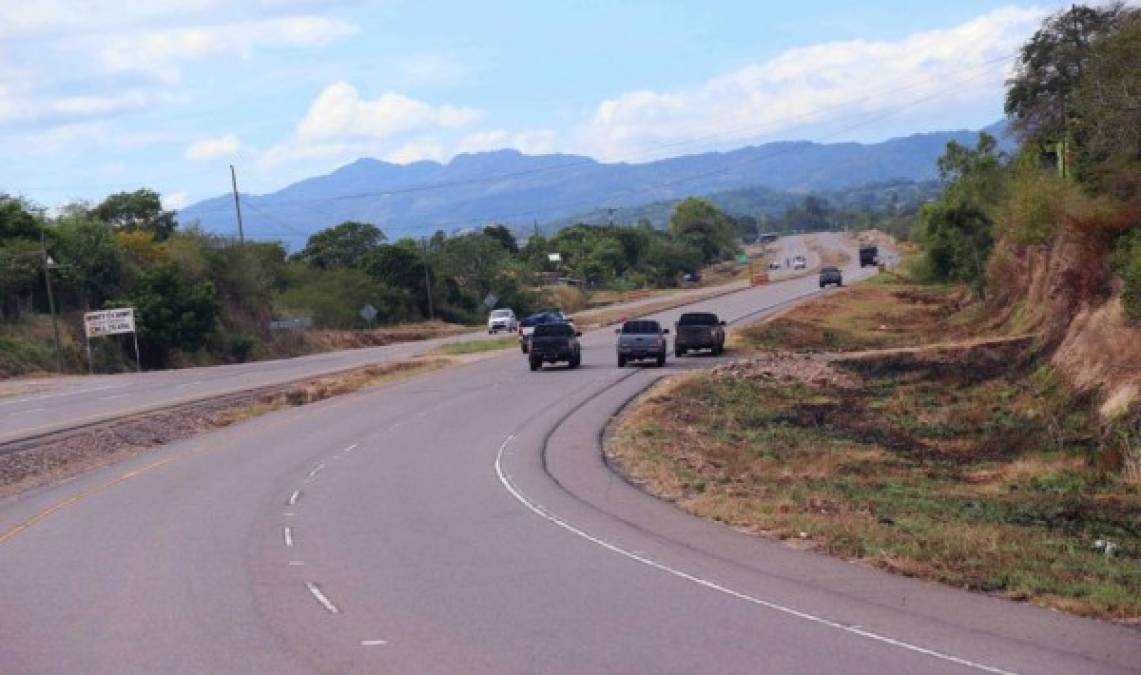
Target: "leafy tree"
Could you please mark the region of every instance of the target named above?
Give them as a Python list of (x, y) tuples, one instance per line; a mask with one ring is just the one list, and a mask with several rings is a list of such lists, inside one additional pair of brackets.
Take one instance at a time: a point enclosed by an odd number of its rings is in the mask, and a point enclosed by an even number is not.
[(160, 264), (143, 271), (126, 299), (109, 303), (116, 306), (129, 305), (136, 309), (137, 329), (144, 361), (151, 366), (161, 366), (168, 363), (173, 350), (191, 353), (202, 349), (216, 324), (219, 308), (214, 285), (209, 282), (190, 282), (180, 275), (176, 267), (169, 264)]
[(61, 294), (71, 292), (77, 300), (79, 307), (85, 311), (101, 306), (108, 298), (117, 296), (123, 292), (127, 274), (125, 255), (111, 226), (87, 212), (76, 211), (59, 219), (54, 233), (56, 242), (52, 252), (61, 266), (59, 273)]
[(506, 226), (499, 224), (484, 227), (482, 233), (500, 242), (506, 251), (514, 255), (519, 252), (519, 247), (516, 239), (513, 233)]
[(132, 192), (117, 193), (109, 196), (93, 210), (95, 216), (117, 229), (129, 232), (141, 231), (151, 233), (154, 239), (160, 241), (167, 239), (176, 229), (175, 212), (163, 210), (159, 193), (145, 188)]
[(21, 298), (28, 296), (38, 284), (42, 273), (42, 264), (40, 256), (40, 242), (24, 238), (14, 238), (0, 241), (0, 320), (10, 321), (19, 318), (21, 309)]
[(971, 284), (980, 296), (984, 290), (985, 264), (994, 242), (993, 235), (994, 222), (992, 211), (1002, 197), (1006, 187), (1005, 159), (997, 150), (997, 143), (991, 135), (979, 134), (975, 149), (968, 148), (954, 141), (948, 143), (946, 151), (938, 160), (939, 175), (946, 185), (944, 193), (939, 199), (925, 206), (921, 211), (928, 271), (935, 279), (943, 281), (963, 281)]
[(670, 223), (670, 232), (676, 237), (696, 247), (701, 252), (703, 262), (713, 262), (732, 254), (736, 249), (735, 241), (736, 237), (735, 227), (730, 218), (707, 201), (691, 197), (682, 201), (675, 207)]
[(371, 278), (390, 287), (404, 291), (416, 298), (421, 312), (426, 317), (428, 313), (426, 280), (431, 280), (423, 253), (414, 240), (403, 239), (393, 244), (382, 244), (368, 253), (362, 263), (362, 268)]
[[(1119, 28), (1101, 38), (1095, 43), (1074, 100), (1076, 136), (1081, 140), (1081, 174), (1111, 188), (1114, 176), (1132, 175), (1132, 193), (1138, 192), (1137, 177), (1140, 173), (1136, 165), (1141, 159), (1141, 10), (1123, 10)], [(1108, 174), (1109, 179), (1103, 178), (1101, 174)], [(1133, 194), (1122, 194), (1123, 199)]]
[(29, 206), (24, 200), (0, 193), (0, 240), (19, 238), (34, 240), (39, 238), (41, 226), (38, 219)]
[(345, 268), (320, 269), (293, 265), (286, 273), (290, 278), (286, 290), (277, 296), (274, 304), (285, 314), (302, 314), (312, 316), (318, 326), (337, 329), (363, 328), (366, 324), (359, 314), (360, 309), (366, 302), (378, 310), (377, 320), (383, 323), (401, 321), (414, 316), (413, 303), (407, 292), (379, 283), (361, 270)]
[(384, 233), (375, 225), (353, 221), (347, 221), (340, 224), (320, 231), (309, 237), (306, 246), (293, 257), (314, 267), (323, 269), (338, 268), (357, 268), (362, 264), (367, 254), (386, 240)]
[(1092, 47), (1097, 38), (1107, 33), (1117, 26), (1123, 14), (1123, 3), (1116, 2), (1102, 7), (1075, 5), (1048, 18), (1043, 25), (1021, 49), (1014, 76), (1007, 81), (1005, 112), (1014, 119), (1012, 126), (1022, 139), (1037, 141), (1057, 141), (1066, 139), (1074, 114), (1074, 97), (1090, 58)]

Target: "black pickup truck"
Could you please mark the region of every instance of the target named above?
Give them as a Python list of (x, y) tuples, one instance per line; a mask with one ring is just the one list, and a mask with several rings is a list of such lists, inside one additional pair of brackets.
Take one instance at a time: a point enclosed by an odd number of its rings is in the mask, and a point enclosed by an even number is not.
[(551, 363), (562, 361), (568, 362), (570, 368), (577, 368), (581, 362), (581, 353), (578, 338), (581, 334), (570, 323), (545, 323), (536, 325), (529, 341), (529, 364), (532, 371), (539, 370), (544, 362)]
[(715, 313), (685, 313), (680, 316), (678, 321), (675, 325), (674, 352), (676, 357), (681, 357), (689, 351), (701, 349), (710, 349), (714, 355), (723, 353), (725, 337), (724, 328), (725, 322), (720, 320)]
[(875, 245), (864, 245), (859, 248), (859, 256), (861, 268), (868, 266), (875, 266), (878, 262), (878, 247)]

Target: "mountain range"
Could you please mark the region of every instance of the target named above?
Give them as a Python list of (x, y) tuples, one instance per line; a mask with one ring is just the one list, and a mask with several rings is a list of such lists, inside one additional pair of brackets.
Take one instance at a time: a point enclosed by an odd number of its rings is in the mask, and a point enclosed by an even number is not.
[[(849, 142), (826, 144), (803, 141), (774, 142), (725, 152), (710, 152), (641, 163), (602, 163), (588, 157), (567, 154), (525, 155), (513, 149), (458, 155), (447, 163), (423, 161), (400, 165), (363, 157), (328, 174), (299, 181), (273, 193), (259, 195), (241, 194), (245, 235), (252, 239), (281, 239), (292, 251), (302, 246), (310, 233), (351, 219), (377, 224), (390, 239), (424, 236), (438, 229), (451, 232), (495, 222), (528, 229), (534, 224), (555, 226), (583, 218), (598, 223), (598, 215), (617, 208), (623, 217), (634, 207), (671, 203), (683, 197), (763, 188), (775, 194), (837, 191), (872, 183), (931, 180), (936, 174), (935, 161), (950, 140), (972, 145), (978, 132), (961, 130), (917, 134), (871, 144)], [(232, 195), (223, 195), (188, 206), (177, 214), (182, 225), (197, 221), (205, 230), (218, 233), (235, 233)], [(1011, 146), (1001, 122), (984, 130), (999, 137), (1006, 148)]]

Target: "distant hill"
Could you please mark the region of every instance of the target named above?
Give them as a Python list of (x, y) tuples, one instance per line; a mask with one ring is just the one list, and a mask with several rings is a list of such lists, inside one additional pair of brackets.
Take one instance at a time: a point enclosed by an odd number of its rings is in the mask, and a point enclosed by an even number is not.
[[(391, 238), (427, 235), (439, 228), (449, 232), (498, 221), (516, 227), (562, 222), (600, 209), (640, 207), (651, 211), (690, 195), (716, 195), (719, 203), (742, 201), (774, 208), (796, 200), (792, 193), (837, 191), (873, 183), (928, 180), (935, 177), (935, 161), (950, 140), (973, 144), (977, 132), (963, 130), (919, 134), (872, 144), (847, 143), (823, 144), (801, 141), (771, 143), (725, 152), (710, 152), (638, 164), (598, 162), (588, 157), (561, 154), (529, 156), (510, 150), (458, 155), (446, 164), (424, 161), (401, 166), (365, 157), (325, 175), (307, 179), (266, 195), (241, 195), (246, 236), (257, 239), (282, 239), (292, 250), (301, 247), (312, 232), (350, 219), (377, 224)], [(223, 195), (182, 208), (177, 217), (183, 225), (196, 221), (207, 231), (234, 232), (233, 197)], [(621, 221), (634, 221), (624, 209)]]

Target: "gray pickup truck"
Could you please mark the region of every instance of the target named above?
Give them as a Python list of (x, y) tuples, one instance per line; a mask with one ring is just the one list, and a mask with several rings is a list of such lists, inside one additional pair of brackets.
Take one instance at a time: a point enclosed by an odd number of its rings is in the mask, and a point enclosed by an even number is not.
[(577, 368), (581, 362), (581, 351), (578, 338), (581, 334), (574, 326), (568, 323), (545, 323), (536, 325), (530, 337), (529, 354), (528, 358), (530, 369), (534, 371), (539, 370), (543, 363), (552, 363), (560, 361), (568, 362), (570, 368)]
[(658, 321), (648, 320), (632, 320), (624, 323), (622, 327), (615, 331), (619, 336), (616, 345), (618, 367), (624, 367), (628, 361), (654, 359), (659, 367), (664, 366), (668, 348), (665, 335), (669, 333), (669, 329), (662, 329)]
[(724, 328), (725, 322), (720, 320), (715, 313), (683, 313), (675, 325), (674, 350), (675, 356), (680, 358), (688, 352), (701, 349), (709, 349), (715, 355), (723, 353), (725, 337)]

